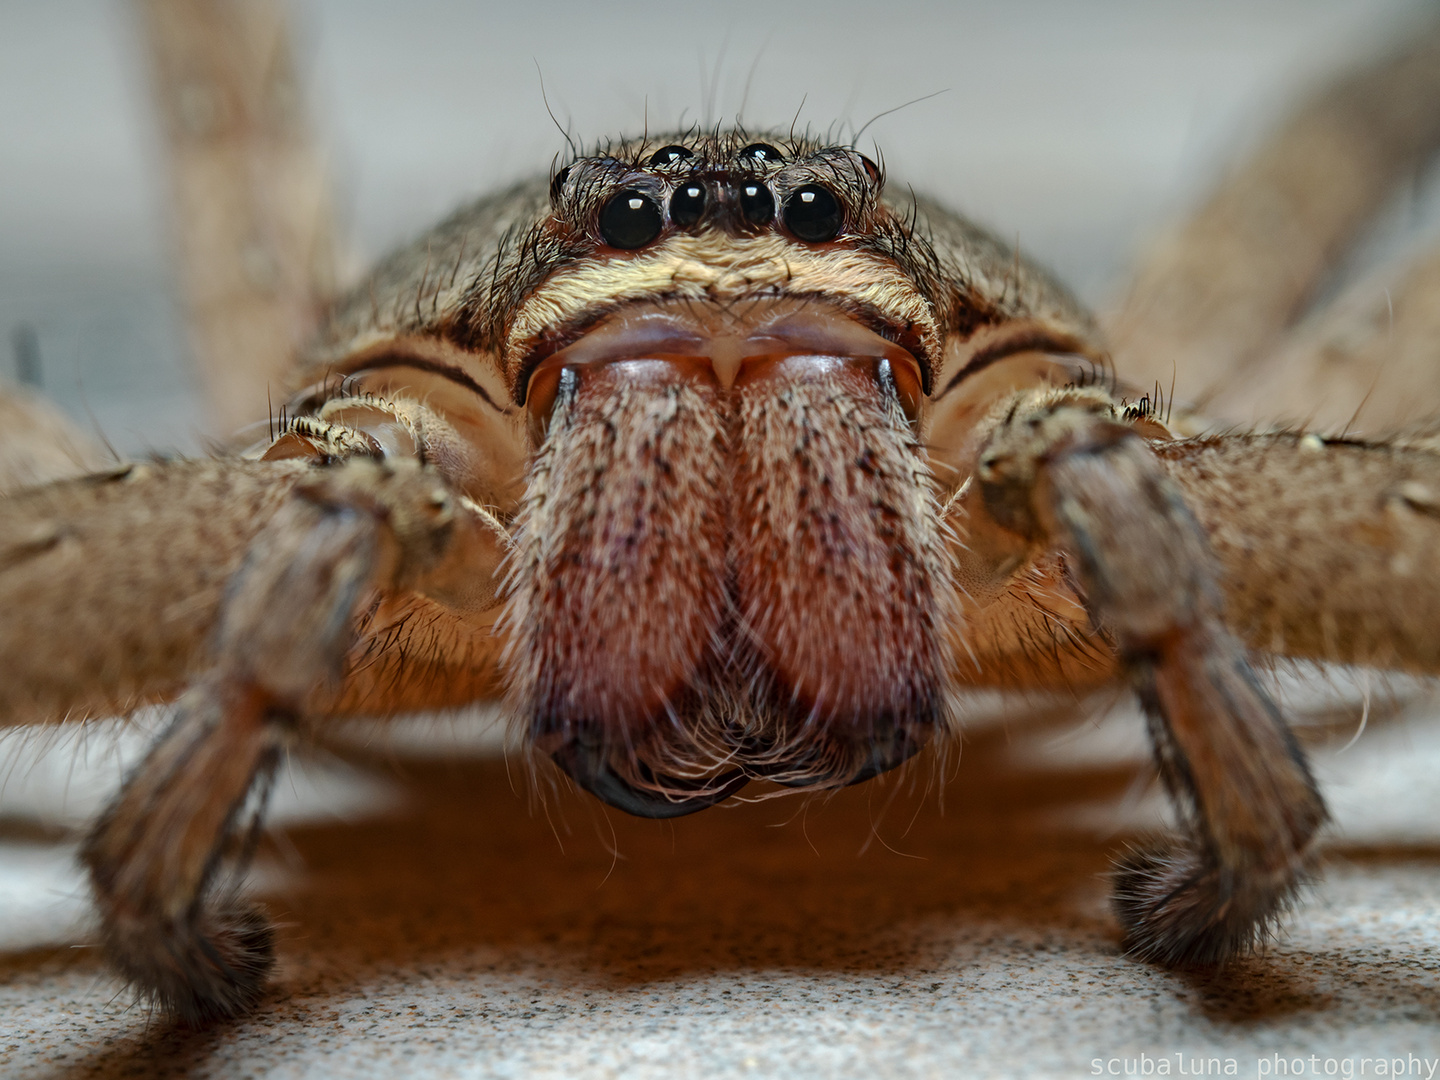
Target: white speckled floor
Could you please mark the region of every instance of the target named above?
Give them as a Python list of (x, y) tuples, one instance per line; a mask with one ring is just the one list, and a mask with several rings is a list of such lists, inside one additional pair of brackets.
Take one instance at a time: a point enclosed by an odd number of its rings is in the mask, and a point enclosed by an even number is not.
[[(63, 861), (70, 841), (53, 810), (27, 815), (25, 795), (14, 787), (4, 809), (11, 836), (0, 848), (8, 951), (0, 962), (0, 1075), (29, 1077), (403, 1075), (447, 1077), (1080, 1076), (1169, 1058), (1173, 1075), (1207, 1061), (1253, 1078), (1278, 1055), (1360, 1074), (1360, 1059), (1440, 1059), (1440, 825), (1431, 778), (1440, 770), (1440, 729), (1434, 705), (1401, 686), (1376, 697), (1365, 735), (1342, 753), (1358, 719), (1357, 691), (1342, 679), (1324, 695), (1291, 686), (1338, 814), (1325, 877), (1269, 953), (1214, 976), (1158, 971), (1120, 956), (1103, 880), (1111, 853), (1154, 818), (1137, 715), (1123, 703), (1098, 720), (1057, 703), (973, 715), (962, 759), (946, 768), (941, 808), (930, 760), (898, 782), (850, 790), (828, 800), (790, 798), (712, 811), (670, 824), (629, 820), (568, 793), (532, 801), (523, 769), (446, 730), (353, 733), (340, 758), (299, 770), (276, 811), (284, 826), (262, 855), (255, 883), (282, 924), (279, 980), (253, 1018), (194, 1033), (133, 1007), (82, 944), (77, 877)], [(82, 802), (86, 783), (116, 772), (112, 757), (71, 779)]]

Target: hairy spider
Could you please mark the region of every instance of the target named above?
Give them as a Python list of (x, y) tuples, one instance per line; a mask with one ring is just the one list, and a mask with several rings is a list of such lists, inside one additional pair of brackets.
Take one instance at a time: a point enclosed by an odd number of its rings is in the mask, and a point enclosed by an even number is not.
[[(950, 701), (970, 687), (1083, 689), (1127, 680), (1146, 707), (1159, 770), (1180, 812), (1173, 840), (1127, 855), (1115, 878), (1115, 907), (1135, 956), (1164, 963), (1218, 963), (1263, 939), (1304, 882), (1326, 812), (1302, 753), (1251, 668), (1251, 652), (1440, 672), (1440, 459), (1432, 426), (1375, 441), (1294, 431), (1206, 434), (1195, 412), (1160, 410), (1110, 374), (1107, 338), (1063, 288), (987, 233), (929, 200), (886, 188), (883, 170), (852, 147), (735, 128), (597, 145), (552, 173), (471, 205), (387, 260), (344, 302), (296, 368), (281, 430), (250, 454), (129, 465), (42, 485), (44, 432), (10, 438), (10, 493), (0, 507), (0, 719), (17, 724), (122, 711), (144, 701), (174, 700), (175, 717), (84, 844), (109, 959), (138, 989), (192, 1022), (252, 1006), (274, 961), (269, 922), (257, 907), (214, 885), (219, 860), (286, 740), (329, 718), (446, 708), (505, 693), (528, 742), (599, 799), (634, 814), (669, 818), (717, 804), (754, 779), (808, 790), (854, 784), (893, 768), (951, 729)], [(1175, 363), (1198, 396), (1268, 349), (1386, 191), (1440, 142), (1440, 36), (1433, 34), (1321, 95), (1223, 190), (1141, 283), (1113, 333), (1122, 375), (1145, 381)], [(1322, 380), (1321, 349), (1277, 350), (1290, 380)], [(1387, 349), (1427, 342), (1422, 323), (1391, 328)], [(1415, 277), (1416, 311), (1440, 295), (1423, 264)]]

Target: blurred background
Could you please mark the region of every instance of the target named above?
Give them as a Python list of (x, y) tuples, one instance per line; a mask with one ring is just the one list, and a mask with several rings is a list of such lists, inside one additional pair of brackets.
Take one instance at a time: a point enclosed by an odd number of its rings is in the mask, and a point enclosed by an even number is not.
[[(560, 126), (580, 140), (740, 116), (752, 127), (797, 125), (847, 136), (868, 123), (860, 145), (882, 151), (894, 181), (930, 191), (1018, 242), (1025, 253), (1051, 265), (1092, 305), (1110, 303), (1139, 244), (1186, 207), (1307, 88), (1325, 74), (1396, 37), (1420, 7), (1414, 0), (1211, 0), (1119, 0), (935, 3), (617, 3), (549, 2), (509, 5), (444, 0), (294, 0), (292, 30), (303, 83), (334, 184), (345, 266), (352, 272), (473, 195), (546, 167), (566, 145)], [(119, 0), (0, 0), (0, 376), (39, 373), (45, 391), (84, 426), (102, 433), (121, 453), (197, 448), (208, 425), (196, 397), (167, 258), (167, 180), (134, 8)]]

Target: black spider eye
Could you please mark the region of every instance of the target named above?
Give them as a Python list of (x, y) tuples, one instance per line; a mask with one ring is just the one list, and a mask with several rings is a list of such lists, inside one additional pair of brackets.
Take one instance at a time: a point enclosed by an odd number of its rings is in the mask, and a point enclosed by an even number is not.
[(820, 185), (805, 185), (788, 196), (784, 204), (783, 221), (786, 228), (798, 239), (811, 243), (820, 243), (832, 240), (840, 233), (843, 223), (843, 214), (839, 201), (831, 191)]
[(658, 238), (663, 226), (663, 219), (659, 205), (651, 196), (635, 189), (627, 189), (611, 197), (602, 209), (599, 220), (601, 234), (606, 243), (613, 247), (628, 250), (643, 247)]
[(571, 170), (571, 166), (566, 166), (559, 171), (552, 179), (550, 187), (550, 198), (553, 204), (559, 201), (564, 186)]
[(775, 204), (773, 196), (766, 185), (757, 183), (743, 183), (739, 189), (739, 205), (746, 220), (752, 225), (761, 226), (768, 224), (774, 217)]
[(688, 183), (677, 188), (673, 193), (670, 200), (670, 217), (675, 226), (688, 227), (698, 222), (705, 212), (706, 194), (704, 186), (699, 183)]
[(784, 160), (783, 154), (776, 148), (768, 144), (760, 143), (755, 143), (749, 145), (740, 151), (739, 158), (743, 160), (753, 160), (767, 162), (776, 162)]
[(652, 167), (668, 165), (692, 156), (692, 152), (686, 147), (678, 145), (670, 145), (657, 150), (650, 158), (648, 164)]

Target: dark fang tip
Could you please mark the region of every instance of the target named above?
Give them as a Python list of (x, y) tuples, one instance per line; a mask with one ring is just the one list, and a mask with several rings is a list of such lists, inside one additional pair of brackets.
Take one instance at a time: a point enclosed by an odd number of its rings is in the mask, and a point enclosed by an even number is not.
[(876, 740), (873, 744), (870, 758), (847, 782), (847, 786), (859, 784), (898, 767), (918, 754), (927, 741), (924, 737), (917, 738), (914, 732), (901, 725), (897, 725), (891, 730), (889, 739)]
[[(748, 777), (739, 769), (708, 780), (664, 777), (657, 777), (644, 765), (641, 769), (647, 781), (655, 783), (655, 790), (636, 787), (615, 773), (602, 746), (588, 741), (573, 738), (551, 754), (552, 759), (575, 783), (607, 804), (634, 816), (655, 819), (668, 819), (684, 816), (720, 803), (746, 785)], [(676, 798), (677, 793), (687, 793)]]

